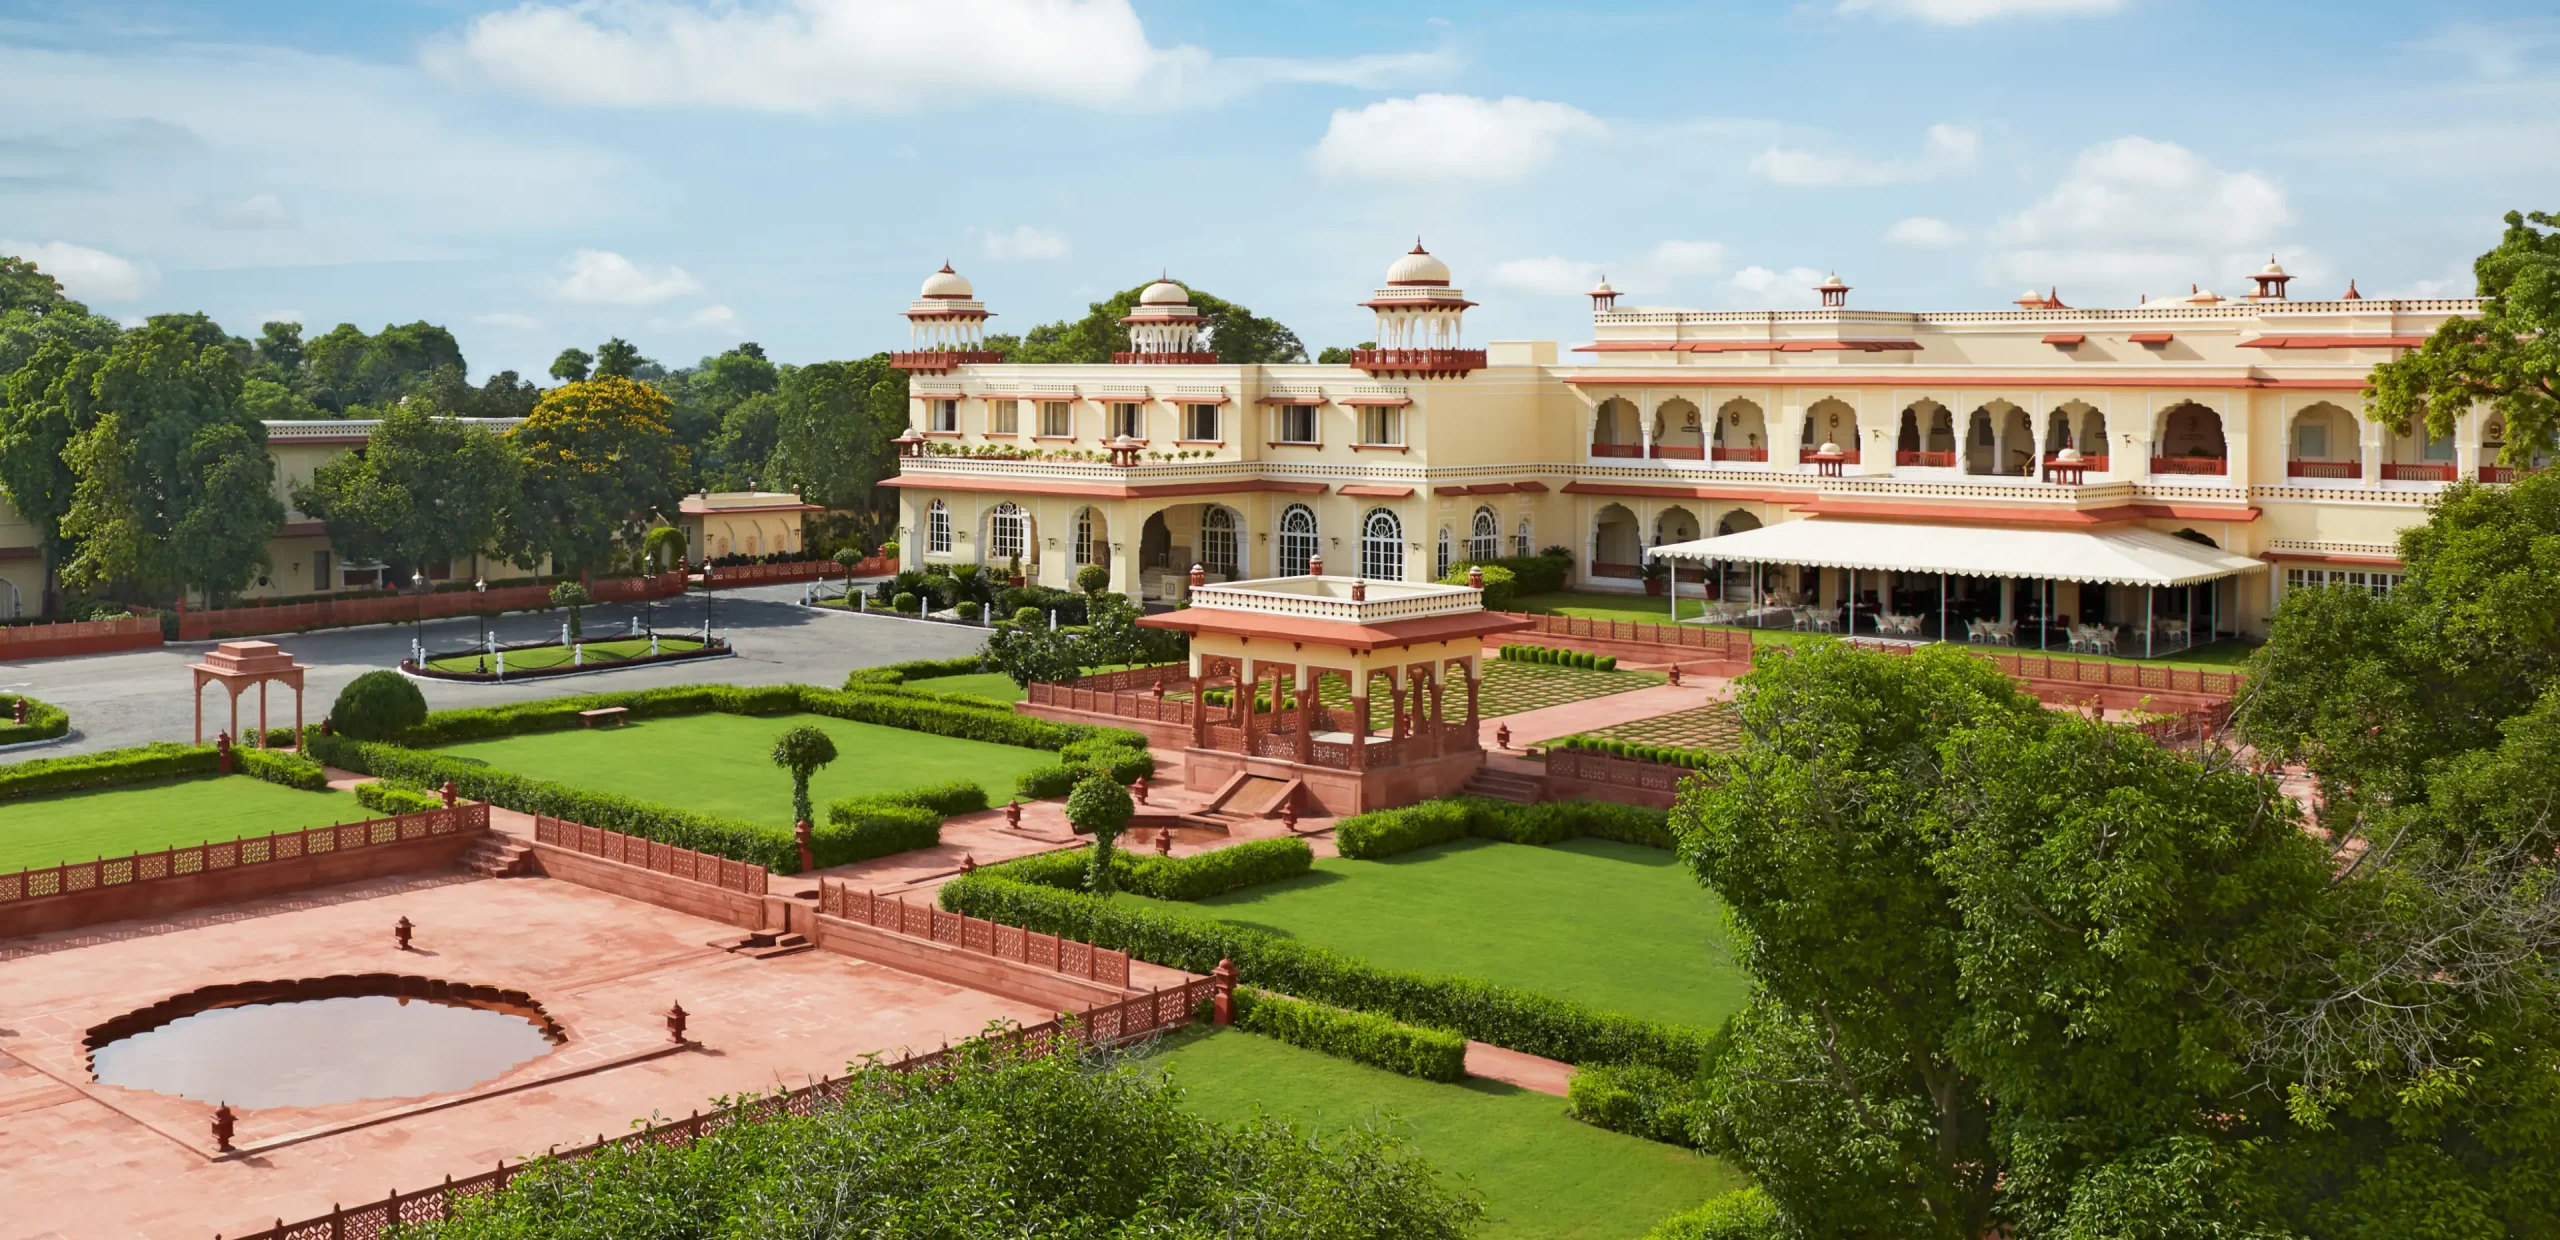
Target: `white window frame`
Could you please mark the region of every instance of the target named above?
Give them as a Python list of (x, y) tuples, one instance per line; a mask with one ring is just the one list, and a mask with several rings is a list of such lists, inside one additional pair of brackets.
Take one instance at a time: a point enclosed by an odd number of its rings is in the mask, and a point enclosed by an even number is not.
[(1490, 504), (1477, 508), (1471, 520), (1471, 531), (1468, 543), (1467, 558), (1472, 561), (1490, 561), (1500, 557), (1500, 518)]
[(1404, 447), (1403, 408), (1399, 406), (1363, 406), (1360, 421), (1362, 446), (1381, 447)]
[(2296, 590), (2320, 588), (2331, 585), (2345, 585), (2364, 590), (2378, 597), (2387, 597), (2405, 581), (2406, 573), (2358, 570), (2287, 567), (2285, 585), (2287, 595)]
[(950, 555), (953, 548), (953, 536), (950, 510), (945, 502), (937, 499), (929, 502), (925, 517), (926, 529), (926, 554)]
[(1454, 566), (1454, 541), (1450, 527), (1444, 524), (1439, 528), (1436, 539), (1433, 580), (1447, 577)]
[(1370, 510), (1362, 516), (1360, 543), (1360, 576), (1367, 579), (1403, 581), (1405, 546), (1400, 517), (1390, 509), (1381, 507)]
[(1304, 504), (1291, 504), (1280, 514), (1277, 573), (1281, 576), (1305, 575), (1309, 570), (1311, 559), (1321, 554), (1319, 527), (1314, 511)]
[(1107, 438), (1115, 439), (1124, 436), (1142, 441), (1147, 439), (1144, 403), (1131, 401), (1108, 401), (1106, 405)]
[(1060, 400), (1044, 400), (1039, 403), (1039, 419), (1038, 436), (1044, 438), (1070, 439), (1075, 437), (1075, 421), (1072, 401)]
[(1201, 563), (1207, 572), (1223, 574), (1230, 581), (1243, 577), (1241, 561), (1242, 523), (1235, 511), (1218, 505), (1211, 505), (1203, 510), (1200, 529)]
[(1005, 399), (989, 401), (989, 414), (988, 435), (1019, 435), (1021, 402), (1017, 399)]
[(1183, 404), (1181, 440), (1198, 443), (1223, 443), (1223, 428), (1219, 405), (1195, 402)]
[(999, 564), (1018, 558), (1026, 562), (1030, 561), (1029, 514), (1017, 504), (1009, 501), (996, 505), (989, 513), (987, 552), (990, 564)]
[[(1275, 407), (1275, 425), (1273, 443), (1293, 445), (1321, 445), (1320, 425), (1315, 404), (1282, 404)], [(1292, 419), (1303, 419), (1304, 429), (1303, 437), (1292, 434)]]
[(1531, 516), (1523, 515), (1518, 522), (1514, 538), (1514, 555), (1525, 558), (1533, 554), (1533, 522)]
[(1073, 560), (1077, 567), (1099, 562), (1093, 553), (1095, 548), (1093, 510), (1089, 507), (1078, 509), (1074, 519), (1073, 538)]

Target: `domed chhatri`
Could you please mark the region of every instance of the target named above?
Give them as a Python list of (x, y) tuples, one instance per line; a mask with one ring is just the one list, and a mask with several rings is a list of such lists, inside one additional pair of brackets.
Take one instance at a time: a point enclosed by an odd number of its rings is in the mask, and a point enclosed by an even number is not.
[(1397, 259), (1387, 271), (1385, 282), (1390, 286), (1447, 287), (1451, 281), (1451, 271), (1444, 262), (1427, 252), (1417, 236), (1414, 248)]
[(1453, 285), (1449, 266), (1426, 250), (1418, 237), (1412, 249), (1399, 257), (1388, 268), (1384, 286), (1361, 305), (1374, 311), (1376, 348), (1353, 351), (1352, 364), (1376, 376), (1404, 378), (1455, 378), (1485, 365), (1485, 351), (1463, 349), (1461, 331), (1464, 310), (1474, 305)]
[(924, 281), (920, 293), (921, 298), (931, 300), (967, 300), (973, 298), (973, 287), (965, 277), (960, 276), (946, 260), (943, 266)]
[(961, 364), (1001, 362), (1004, 355), (984, 348), (984, 322), (993, 315), (975, 298), (973, 286), (947, 262), (923, 281), (918, 297), (904, 314), (910, 321), (911, 337), (910, 350), (892, 354), (892, 364), (911, 372), (944, 373)]
[(1119, 320), (1128, 333), (1132, 351), (1112, 355), (1117, 364), (1210, 364), (1217, 361), (1215, 353), (1205, 347), (1202, 337), (1205, 324), (1198, 310), (1190, 304), (1188, 290), (1161, 273), (1159, 280), (1142, 289), (1136, 309)]
[(1189, 302), (1187, 290), (1168, 279), (1161, 278), (1141, 291), (1139, 299), (1141, 306), (1187, 306)]

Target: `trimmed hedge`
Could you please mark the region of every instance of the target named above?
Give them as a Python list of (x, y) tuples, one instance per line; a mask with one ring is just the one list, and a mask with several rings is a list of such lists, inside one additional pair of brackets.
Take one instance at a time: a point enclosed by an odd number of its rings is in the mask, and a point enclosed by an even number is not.
[(1321, 1053), (1429, 1081), (1452, 1083), (1464, 1078), (1467, 1040), (1450, 1031), (1415, 1026), (1372, 1014), (1305, 1002), (1253, 988), (1239, 988), (1235, 993), (1237, 1028)]
[(1797, 1240), (1802, 1233), (1787, 1223), (1775, 1203), (1758, 1186), (1734, 1190), (1692, 1209), (1662, 1220), (1642, 1240)]
[(1460, 796), (1352, 816), (1336, 823), (1335, 840), (1342, 857), (1374, 860), (1464, 838), (1477, 837), (1541, 846), (1584, 836), (1667, 849), (1675, 847), (1665, 811), (1607, 802), (1569, 801), (1524, 805), (1488, 798)]
[(1113, 729), (1098, 729), (1095, 736), (1060, 747), (1061, 762), (1027, 771), (1017, 777), (1015, 787), (1018, 797), (1031, 800), (1052, 799), (1065, 796), (1087, 775), (1098, 774), (1124, 785), (1155, 774), (1155, 760), (1139, 734)]
[(856, 669), (848, 675), (843, 686), (847, 691), (882, 685), (896, 685), (918, 680), (972, 674), (984, 670), (981, 657), (975, 654), (948, 659), (922, 659)]
[(1572, 735), (1545, 742), (1548, 748), (1592, 752), (1610, 756), (1684, 767), (1695, 770), (1705, 768), (1712, 758), (1708, 751), (1624, 741), (1616, 739), (1582, 735)]
[(897, 793), (842, 799), (831, 804), (827, 811), (828, 832), (837, 838), (831, 852), (842, 857), (824, 864), (842, 864), (938, 845), (941, 822), (950, 815), (987, 809), (988, 798), (983, 788), (973, 781), (962, 779)]
[[(69, 716), (63, 709), (29, 696), (0, 693), (0, 746), (56, 738), (65, 735), (69, 728)], [(27, 711), (27, 723), (14, 723), (16, 704), (24, 701)]]
[[(1562, 555), (1541, 554), (1530, 556), (1509, 556), (1466, 563), (1482, 563), (1489, 568), (1498, 567), (1509, 570), (1515, 579), (1516, 596), (1524, 596), (1553, 593), (1565, 590), (1572, 565), (1571, 557)], [(1460, 580), (1464, 578), (1463, 563), (1460, 567)]]
[(1032, 800), (1054, 799), (1066, 796), (1089, 771), (1081, 767), (1065, 763), (1056, 763), (1026, 771), (1017, 776), (1014, 788), (1019, 799)]
[(131, 748), (27, 761), (0, 767), (0, 800), (183, 777), (219, 773), (219, 760), (215, 748), (162, 741)]
[(1479, 980), (1390, 969), (1268, 931), (1149, 908), (1145, 901), (1101, 898), (997, 877), (992, 866), (945, 883), (939, 900), (945, 909), (1124, 951), (1146, 961), (1205, 975), (1222, 959), (1233, 960), (1243, 981), (1307, 1000), (1451, 1031), (1471, 1039), (1571, 1063), (1649, 1063), (1686, 1076), (1695, 1075), (1713, 1039), (1708, 1031), (1630, 1016), (1597, 1012), (1561, 998)]
[(1488, 611), (1509, 611), (1513, 605), (1517, 591), (1517, 574), (1505, 567), (1488, 561), (1470, 561), (1456, 565), (1438, 581), (1441, 585), (1467, 586), (1472, 572), (1480, 567), (1483, 577), (1480, 606)]
[(249, 749), (234, 747), (235, 770), (265, 781), (301, 790), (316, 791), (325, 789), (329, 780), (322, 764), (307, 757), (285, 750)]
[[(332, 731), (363, 740), (389, 740), (418, 725), (429, 714), (426, 701), (415, 683), (395, 670), (379, 669), (358, 675), (340, 691), (327, 718)], [(565, 582), (560, 589), (576, 589)]]
[(441, 808), (442, 802), (440, 795), (415, 790), (386, 782), (377, 781), (356, 786), (354, 792), (359, 803), (369, 809), (387, 816), (419, 812)]
[(1568, 1085), (1568, 1113), (1577, 1119), (1601, 1128), (1685, 1148), (1701, 1148), (1701, 1126), (1708, 1112), (1690, 1079), (1648, 1064), (1589, 1065), (1576, 1071)]
[(1529, 644), (1505, 644), (1499, 648), (1499, 658), (1506, 661), (1559, 666), (1602, 671), (1616, 671), (1616, 656), (1594, 654), (1589, 652)]
[[(1113, 874), (1119, 891), (1161, 900), (1193, 901), (1304, 874), (1312, 867), (1313, 851), (1302, 839), (1277, 838), (1248, 842), (1189, 857), (1173, 857), (1123, 849), (1113, 852)], [(1036, 854), (1002, 862), (981, 870), (1005, 880), (1067, 891), (1084, 890), (1090, 849), (1072, 849)]]
[(433, 713), (398, 738), (399, 744), (422, 748), (540, 731), (576, 729), (581, 711), (609, 707), (625, 707), (635, 719), (715, 712), (755, 716), (808, 713), (958, 738), (1054, 751), (1077, 741), (1113, 738), (1126, 747), (1144, 748), (1145, 736), (1134, 731), (1052, 721), (1016, 714), (1002, 704), (908, 690), (880, 683), (835, 691), (808, 685), (742, 686), (703, 684), (585, 695)]

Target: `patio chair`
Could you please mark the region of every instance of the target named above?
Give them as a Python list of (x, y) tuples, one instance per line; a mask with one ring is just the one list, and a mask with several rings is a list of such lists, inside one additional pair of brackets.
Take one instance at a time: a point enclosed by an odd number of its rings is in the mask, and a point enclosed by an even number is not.
[(2094, 653), (2114, 654), (2118, 643), (2119, 630), (2116, 626), (2098, 625), (2089, 627), (2088, 636), (2090, 650)]
[(1986, 630), (1994, 644), (2014, 646), (2017, 624), (2015, 620), (1996, 622), (1985, 622)]

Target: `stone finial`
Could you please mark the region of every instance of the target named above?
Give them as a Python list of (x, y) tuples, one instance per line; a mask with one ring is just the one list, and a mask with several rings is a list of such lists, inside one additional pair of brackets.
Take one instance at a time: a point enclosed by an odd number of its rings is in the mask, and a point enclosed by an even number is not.
[(236, 1132), (236, 1116), (226, 1102), (218, 1105), (211, 1118), (211, 1130), (218, 1152), (231, 1152), (234, 1148), (232, 1140)]
[(394, 933), (397, 951), (412, 951), (411, 944), (414, 932), (414, 925), (404, 914), (395, 922)]
[(1155, 851), (1160, 855), (1169, 856), (1172, 848), (1172, 837), (1170, 828), (1160, 828), (1157, 833), (1154, 845)]
[(666, 1022), (671, 1042), (680, 1045), (687, 1043), (686, 1030), (689, 1014), (681, 1006), (680, 1001), (671, 1005), (666, 1017)]
[(1189, 571), (1189, 585), (1195, 589), (1207, 585), (1205, 569), (1203, 565), (1195, 563)]
[(1312, 553), (1309, 558), (1307, 572), (1310, 576), (1324, 576), (1324, 568), (1323, 559), (1320, 553)]
[(458, 800), (458, 790), (452, 779), (446, 779), (439, 790), (443, 806), (450, 808), (454, 807)]
[(1364, 602), (1366, 597), (1365, 584), (1365, 579), (1355, 579), (1351, 591), (1350, 597), (1353, 602)]
[(1467, 582), (1469, 587), (1480, 590), (1486, 585), (1482, 565), (1470, 565)]

